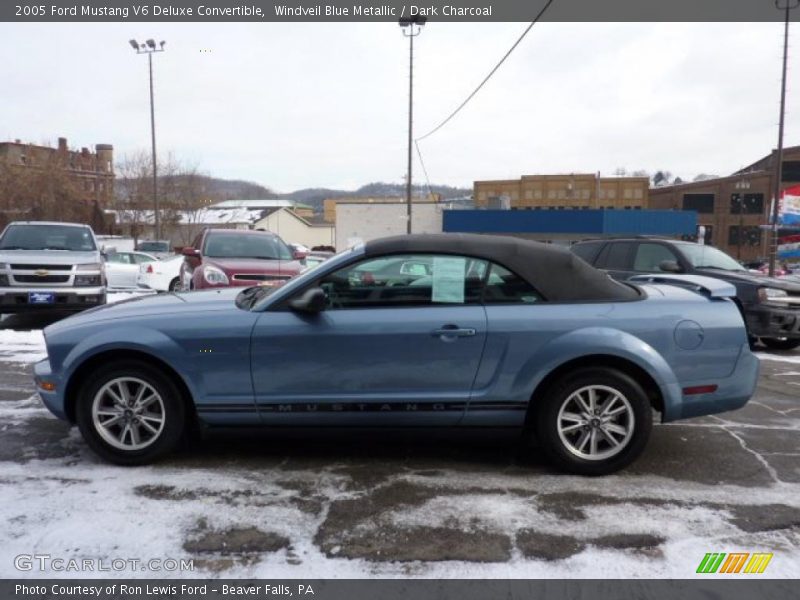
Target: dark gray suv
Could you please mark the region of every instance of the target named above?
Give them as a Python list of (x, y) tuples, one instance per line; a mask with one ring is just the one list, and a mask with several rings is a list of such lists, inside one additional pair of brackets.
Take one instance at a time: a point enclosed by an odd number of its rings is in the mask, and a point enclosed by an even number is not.
[(791, 280), (772, 278), (749, 272), (734, 259), (718, 249), (711, 246), (688, 242), (665, 239), (628, 238), (626, 239), (590, 240), (576, 243), (571, 248), (576, 255), (597, 268), (605, 270), (615, 279), (622, 280), (646, 273), (682, 273), (709, 276), (724, 280), (734, 285), (737, 291), (736, 302), (745, 320), (749, 336), (754, 342), (757, 337), (770, 349), (790, 350), (800, 346), (800, 284)]

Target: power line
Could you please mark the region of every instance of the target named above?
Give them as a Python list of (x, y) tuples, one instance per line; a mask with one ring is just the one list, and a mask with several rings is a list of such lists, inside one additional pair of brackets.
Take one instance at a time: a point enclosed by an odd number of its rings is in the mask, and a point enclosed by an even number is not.
[(414, 142), (422, 169), (424, 173), (429, 196), (432, 196), (432, 190), (428, 174), (421, 152), (418, 142), (415, 139)]
[(540, 19), (554, 1), (555, 0), (548, 0), (544, 6), (525, 30), (507, 52), (483, 80), (467, 98), (441, 123), (436, 127), (424, 135), (415, 140), (420, 141), (428, 137), (440, 129), (445, 125), (459, 112), (463, 109), (466, 105), (488, 81), (520, 43), (532, 28)]

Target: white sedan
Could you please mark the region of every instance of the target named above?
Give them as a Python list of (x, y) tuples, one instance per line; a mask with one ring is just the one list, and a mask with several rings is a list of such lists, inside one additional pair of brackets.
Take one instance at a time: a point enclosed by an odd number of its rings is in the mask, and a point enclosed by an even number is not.
[(151, 254), (140, 252), (115, 252), (108, 255), (105, 259), (105, 270), (108, 288), (137, 288), (137, 277), (141, 266), (159, 260)]
[(164, 259), (146, 263), (139, 266), (139, 270), (136, 282), (139, 287), (165, 292), (168, 291), (172, 292), (181, 290), (180, 268), (184, 258), (181, 254)]

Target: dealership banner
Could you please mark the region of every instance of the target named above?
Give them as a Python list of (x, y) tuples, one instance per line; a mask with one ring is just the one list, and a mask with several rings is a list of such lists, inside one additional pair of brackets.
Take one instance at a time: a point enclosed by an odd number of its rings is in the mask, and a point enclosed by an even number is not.
[(780, 226), (791, 227), (796, 227), (800, 228), (800, 185), (796, 185), (785, 189), (782, 195), (779, 205), (779, 213), (778, 222)]
[[(168, 598), (172, 600), (209, 600), (250, 598), (263, 599), (287, 598), (312, 600), (450, 600), (494, 600), (501, 598), (520, 600), (555, 600), (585, 598), (596, 600), (785, 600), (796, 598), (797, 581), (735, 576), (729, 578), (714, 573), (691, 580), (504, 580), (303, 580), (299, 579), (281, 580), (149, 580), (119, 579), (97, 580), (84, 579), (66, 580), (0, 580), (0, 598), (6, 600), (27, 598), (33, 600), (86, 600), (90, 599), (111, 600), (136, 600)], [(647, 561), (643, 560), (643, 575), (647, 568)]]

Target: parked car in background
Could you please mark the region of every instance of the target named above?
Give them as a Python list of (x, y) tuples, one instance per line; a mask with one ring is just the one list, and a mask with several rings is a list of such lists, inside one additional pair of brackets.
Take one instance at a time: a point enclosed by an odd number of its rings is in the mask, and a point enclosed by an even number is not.
[(180, 274), (181, 266), (184, 259), (182, 255), (175, 255), (162, 260), (148, 262), (139, 265), (139, 271), (136, 282), (138, 287), (163, 292), (176, 292), (182, 289)]
[(137, 287), (137, 280), (141, 265), (153, 262), (158, 260), (156, 256), (142, 252), (115, 252), (105, 255), (105, 269), (108, 288), (133, 288)]
[(0, 313), (22, 312), (41, 308), (75, 310), (80, 310), (106, 304), (106, 285), (103, 260), (92, 230), (88, 225), (66, 223), (26, 221), (10, 223), (0, 235)]
[[(126, 465), (149, 463), (174, 449), (191, 425), (340, 426), (358, 435), (359, 427), (469, 427), (514, 429), (536, 441), (555, 465), (574, 473), (597, 475), (616, 471), (636, 460), (648, 441), (655, 408), (664, 422), (737, 409), (746, 403), (755, 390), (760, 361), (751, 353), (731, 284), (709, 277), (664, 275), (662, 284), (619, 284), (564, 249), (510, 237), (442, 234), (403, 236), (372, 241), (337, 256), (277, 288), (252, 287), (152, 296), (109, 306), (84, 317), (79, 315), (45, 328), (48, 357), (35, 365), (35, 381), (46, 406), (58, 417), (76, 422), (89, 446), (107, 460)], [(378, 271), (389, 261), (426, 266), (403, 281), (367, 281), (353, 274)], [(216, 242), (233, 243), (212, 231), (202, 249), (217, 255)]]
[(181, 281), (188, 284), (190, 290), (219, 287), (260, 285), (267, 286), (279, 286), (301, 271), (300, 254), (294, 253), (280, 237), (272, 233), (263, 231), (208, 228), (196, 237), (192, 245), (182, 250), (184, 260), (181, 269)]
[(320, 251), (309, 251), (302, 260), (303, 270), (314, 268), (334, 256), (334, 252)]
[(748, 334), (751, 338), (759, 338), (769, 349), (790, 350), (800, 346), (800, 283), (787, 278), (772, 278), (750, 272), (727, 254), (711, 246), (667, 239), (630, 238), (624, 239), (582, 241), (573, 245), (572, 251), (591, 265), (606, 271), (615, 279), (625, 280), (633, 276), (648, 273), (695, 274), (717, 278), (730, 283), (737, 289), (734, 299), (746, 323)]
[(172, 255), (174, 255), (170, 242), (167, 240), (140, 240), (134, 250), (141, 252), (145, 252), (156, 256), (157, 258), (162, 259)]

